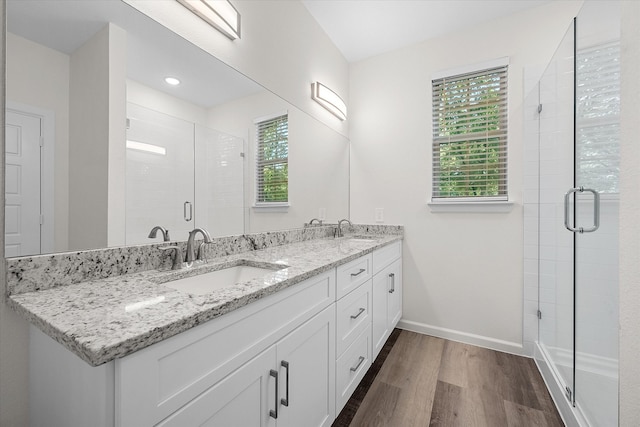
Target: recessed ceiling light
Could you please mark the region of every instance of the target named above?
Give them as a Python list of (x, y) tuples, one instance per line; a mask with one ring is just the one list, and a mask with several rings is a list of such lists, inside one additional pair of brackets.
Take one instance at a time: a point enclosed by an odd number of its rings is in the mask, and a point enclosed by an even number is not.
[(167, 77), (166, 76), (165, 81), (167, 84), (175, 86), (180, 84), (180, 80), (176, 78), (172, 77)]

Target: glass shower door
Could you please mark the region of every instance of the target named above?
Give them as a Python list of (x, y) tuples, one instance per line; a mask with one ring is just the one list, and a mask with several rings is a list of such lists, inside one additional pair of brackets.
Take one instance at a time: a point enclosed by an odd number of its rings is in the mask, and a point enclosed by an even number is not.
[(619, 27), (620, 18), (619, 2), (604, 2), (586, 2), (577, 18), (576, 61), (576, 89), (575, 172), (576, 188), (591, 189), (597, 194), (597, 199), (586, 191), (576, 193), (573, 205), (575, 224), (587, 230), (596, 219), (599, 226), (594, 232), (575, 233), (575, 406), (590, 426), (618, 426), (618, 264), (619, 162), (620, 66)]
[(574, 106), (574, 26), (572, 23), (538, 84), (539, 97), (538, 164), (539, 170), (538, 241), (539, 343), (557, 380), (569, 399), (573, 400), (574, 377), (573, 362), (574, 356), (573, 235), (564, 228), (564, 193), (573, 186), (574, 138), (573, 118)]

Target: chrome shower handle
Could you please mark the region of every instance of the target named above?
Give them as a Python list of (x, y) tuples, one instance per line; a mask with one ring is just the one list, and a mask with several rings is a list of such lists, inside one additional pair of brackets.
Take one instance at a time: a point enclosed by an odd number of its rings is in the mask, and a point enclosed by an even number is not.
[[(596, 190), (588, 188), (581, 187), (577, 188), (572, 188), (567, 191), (564, 197), (564, 226), (570, 231), (574, 233), (587, 233), (596, 231), (599, 227), (600, 217), (600, 195)], [(593, 226), (587, 228), (581, 227), (575, 227), (570, 224), (570, 198), (572, 194), (579, 193), (583, 193), (585, 192), (589, 192), (593, 194), (594, 200), (594, 209)]]

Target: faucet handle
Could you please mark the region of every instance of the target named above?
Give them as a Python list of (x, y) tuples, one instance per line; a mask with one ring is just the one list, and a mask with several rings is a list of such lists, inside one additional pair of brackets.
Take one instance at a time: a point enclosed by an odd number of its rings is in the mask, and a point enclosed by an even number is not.
[(205, 248), (208, 243), (207, 243), (203, 241), (199, 245), (197, 254), (196, 259), (197, 261), (201, 261), (208, 262), (206, 255)]
[(164, 246), (157, 248), (162, 251), (173, 250), (172, 263), (172, 270), (177, 270), (182, 268), (183, 260), (182, 249), (177, 245), (172, 245), (168, 246)]

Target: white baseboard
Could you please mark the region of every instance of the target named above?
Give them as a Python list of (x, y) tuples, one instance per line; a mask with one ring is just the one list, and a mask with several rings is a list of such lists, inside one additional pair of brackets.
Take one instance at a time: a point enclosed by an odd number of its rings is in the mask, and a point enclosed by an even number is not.
[(531, 357), (525, 353), (522, 344), (506, 341), (484, 336), (459, 331), (430, 325), (412, 321), (401, 319), (397, 326), (398, 328), (414, 332), (478, 346), (494, 350), (526, 357)]

